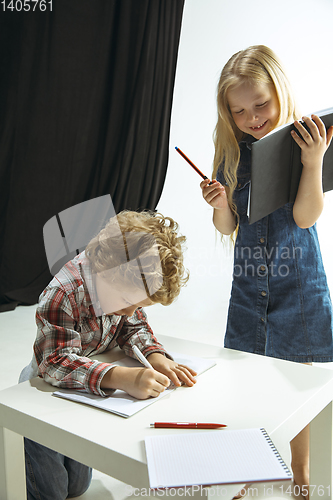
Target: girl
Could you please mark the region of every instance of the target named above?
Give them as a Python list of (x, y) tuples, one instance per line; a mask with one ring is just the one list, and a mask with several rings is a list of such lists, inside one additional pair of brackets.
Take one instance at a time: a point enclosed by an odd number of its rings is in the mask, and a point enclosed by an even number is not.
[[(214, 136), (215, 151), (213, 175), (213, 183), (206, 179), (200, 184), (204, 198), (214, 209), (213, 222), (217, 230), (226, 235), (236, 235), (234, 254), (234, 272), (225, 339), (225, 347), (304, 363), (333, 361), (332, 306), (321, 256), (315, 224), (323, 208), (322, 173), (322, 161), (333, 134), (333, 126), (326, 132), (325, 126), (317, 116), (303, 118), (309, 132), (301, 125), (289, 83), (274, 52), (264, 45), (250, 47), (233, 55), (222, 70), (218, 86), (218, 119)], [(247, 214), (251, 161), (251, 144), (277, 127), (293, 120), (299, 135), (292, 131), (293, 139), (301, 149), (302, 173), (295, 202), (286, 205), (253, 224), (249, 225)], [(307, 426), (302, 432), (291, 441), (292, 465), (295, 483), (301, 487), (303, 495), (308, 499), (309, 469), (309, 430)]]

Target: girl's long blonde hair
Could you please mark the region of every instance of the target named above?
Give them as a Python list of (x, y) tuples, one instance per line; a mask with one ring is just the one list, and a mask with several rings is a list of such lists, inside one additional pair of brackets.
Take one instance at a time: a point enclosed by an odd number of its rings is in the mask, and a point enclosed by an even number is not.
[(280, 112), (276, 127), (280, 126), (299, 118), (290, 84), (285, 74), (283, 67), (274, 52), (269, 48), (263, 45), (257, 45), (238, 52), (231, 57), (222, 70), (217, 89), (217, 98), (218, 118), (214, 133), (215, 152), (212, 178), (215, 179), (218, 170), (223, 163), (223, 172), (227, 186), (228, 201), (231, 209), (237, 218), (237, 208), (233, 200), (233, 195), (237, 182), (237, 169), (240, 157), (240, 151), (238, 143), (245, 137), (244, 133), (237, 128), (232, 117), (227, 100), (227, 92), (231, 87), (235, 88), (244, 82), (273, 84), (279, 104)]

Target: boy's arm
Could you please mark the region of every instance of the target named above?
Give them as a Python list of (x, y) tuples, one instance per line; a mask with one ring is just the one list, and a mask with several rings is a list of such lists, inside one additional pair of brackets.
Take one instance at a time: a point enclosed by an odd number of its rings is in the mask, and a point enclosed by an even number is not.
[(292, 136), (301, 149), (301, 159), (303, 166), (301, 177), (296, 198), (293, 209), (294, 220), (299, 227), (304, 228), (311, 227), (318, 219), (323, 209), (322, 168), (324, 155), (330, 144), (333, 134), (333, 127), (330, 127), (327, 132), (324, 123), (316, 116), (312, 114), (312, 120), (307, 117), (302, 118), (309, 129), (308, 132), (297, 120), (294, 124), (301, 135), (301, 137), (293, 131)]
[(144, 310), (140, 307), (134, 312), (133, 316), (126, 319), (123, 324), (121, 333), (117, 338), (117, 342), (120, 348), (122, 348), (127, 355), (135, 358), (133, 351), (133, 346), (136, 345), (145, 357), (153, 353), (160, 353), (169, 358), (172, 359), (163, 346), (156, 338), (147, 320), (147, 316)]
[(80, 333), (75, 329), (75, 325), (79, 323), (79, 308), (75, 302), (70, 300), (61, 287), (52, 287), (45, 290), (36, 310), (37, 335), (34, 345), (34, 352), (41, 376), (53, 386), (72, 389), (84, 389), (91, 393), (106, 396), (100, 387), (100, 383), (105, 374), (113, 367), (109, 364), (91, 360), (83, 354), (84, 350)]
[(107, 389), (121, 389), (137, 399), (146, 399), (150, 397), (156, 397), (168, 387), (171, 381), (164, 375), (158, 371), (150, 369), (146, 369), (145, 367), (131, 368), (116, 366), (106, 373), (101, 382), (101, 387)]
[[(38, 326), (38, 334), (34, 346), (35, 353), (40, 372), (44, 379), (52, 385), (59, 387), (73, 389), (84, 389), (91, 393), (103, 396), (109, 395), (111, 390), (120, 389), (124, 390), (136, 398), (143, 399), (151, 396), (155, 397), (167, 387), (170, 383), (167, 377), (157, 371), (141, 368), (131, 368), (121, 367), (108, 363), (93, 361), (83, 355), (84, 351), (89, 348), (89, 342), (96, 347), (101, 335), (95, 317), (90, 318), (91, 328), (97, 327), (95, 339), (91, 342), (90, 332), (82, 332), (82, 339), (80, 333), (74, 327), (79, 324), (79, 297), (74, 298), (65, 294), (63, 290), (53, 287), (47, 291), (39, 304), (36, 317)], [(156, 352), (163, 347), (159, 345), (147, 346), (149, 353), (151, 348)]]
[(123, 333), (118, 337), (117, 341), (120, 347), (123, 348), (127, 355), (134, 357), (133, 350), (133, 345), (137, 346), (144, 356), (148, 358), (154, 369), (165, 375), (178, 387), (182, 382), (189, 386), (194, 386), (196, 372), (190, 368), (184, 365), (180, 365), (172, 359), (172, 358), (166, 351), (163, 346), (159, 343), (154, 335), (152, 330), (147, 321), (147, 316), (142, 308), (138, 308), (131, 318), (127, 318), (123, 325)]
[[(113, 369), (106, 373), (101, 382), (101, 387), (107, 389), (120, 389), (139, 399), (145, 399), (149, 397), (156, 397), (168, 387), (170, 383), (169, 379), (159, 371), (147, 369), (143, 367), (137, 368), (128, 368), (119, 366), (115, 366)], [(169, 358), (171, 358), (167, 353), (162, 345), (157, 340), (152, 330), (147, 321), (147, 316), (142, 308), (138, 308), (131, 317), (126, 317), (122, 325), (122, 329), (116, 340), (119, 346), (127, 355), (136, 359), (133, 350), (133, 346), (136, 345), (145, 357), (153, 354)]]

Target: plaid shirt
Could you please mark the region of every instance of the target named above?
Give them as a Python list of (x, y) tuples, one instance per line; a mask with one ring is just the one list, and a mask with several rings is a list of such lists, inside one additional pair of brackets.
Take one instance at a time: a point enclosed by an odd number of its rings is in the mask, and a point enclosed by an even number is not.
[[(109, 316), (102, 314), (97, 317), (93, 304), (99, 303), (96, 297), (91, 297), (88, 290), (87, 282), (92, 279), (90, 264), (83, 251), (79, 256), (67, 263), (53, 279), (40, 296), (36, 314), (36, 321), (38, 329), (37, 335), (34, 345), (34, 352), (39, 369), (39, 375), (50, 384), (58, 387), (74, 389), (82, 389), (95, 394), (105, 396), (106, 394), (100, 387), (101, 379), (113, 365), (91, 360), (88, 356), (93, 356), (118, 346), (122, 348), (127, 355), (134, 357), (132, 347), (136, 344), (144, 356), (157, 352), (167, 355), (162, 345), (157, 341), (147, 321), (147, 316), (142, 308), (138, 308), (132, 317), (113, 315)], [(89, 290), (95, 289), (89, 286)]]

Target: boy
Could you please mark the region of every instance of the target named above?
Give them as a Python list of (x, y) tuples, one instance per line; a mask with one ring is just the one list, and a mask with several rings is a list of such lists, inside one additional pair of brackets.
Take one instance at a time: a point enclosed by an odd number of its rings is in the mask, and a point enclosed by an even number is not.
[[(178, 387), (182, 382), (191, 387), (195, 382), (195, 373), (192, 369), (174, 362), (154, 336), (142, 307), (158, 303), (165, 305), (171, 304), (188, 278), (183, 265), (182, 246), (186, 238), (177, 234), (178, 226), (174, 221), (159, 214), (124, 211), (111, 219), (100, 233), (90, 241), (85, 250), (61, 269), (41, 295), (37, 306), (36, 319), (38, 329), (34, 347), (33, 361), (21, 372), (20, 383), (37, 375), (56, 387), (84, 390), (103, 396), (119, 388), (140, 399), (158, 396), (172, 382)], [(27, 439), (25, 443), (27, 487), (27, 500), (41, 498), (58, 500), (81, 495), (89, 486), (92, 472), (90, 468)], [(132, 345), (137, 345), (154, 369), (121, 367), (92, 360), (88, 358), (118, 346), (128, 355), (133, 357)]]

